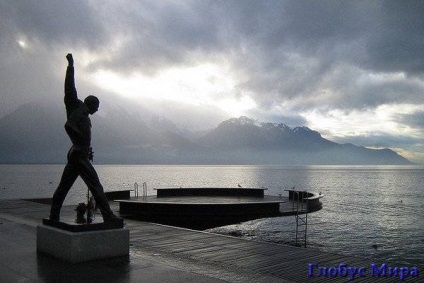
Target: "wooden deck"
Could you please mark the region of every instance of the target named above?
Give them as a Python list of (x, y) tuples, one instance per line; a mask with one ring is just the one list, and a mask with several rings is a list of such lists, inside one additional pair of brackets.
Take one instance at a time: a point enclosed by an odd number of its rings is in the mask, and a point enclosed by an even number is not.
[[(338, 267), (342, 262), (351, 267), (366, 267), (366, 277), (356, 276), (352, 282), (400, 282), (399, 277), (371, 277), (371, 261), (354, 257), (327, 253), (312, 249), (269, 243), (246, 240), (233, 237), (214, 234), (154, 224), (140, 223), (129, 221), (127, 225), (131, 231), (131, 244), (133, 250), (147, 250), (157, 253), (183, 259), (192, 262), (202, 261), (222, 270), (238, 270), (246, 274), (250, 274), (253, 278), (259, 274), (292, 282), (347, 282), (349, 277), (318, 277), (318, 270), (314, 269), (314, 277), (309, 277), (309, 263), (330, 267)], [(402, 282), (423, 282), (413, 278), (409, 277)], [(380, 268), (382, 263), (376, 263)]]
[[(211, 233), (130, 220), (125, 220), (126, 226), (130, 231), (130, 260), (136, 260), (138, 254), (149, 254), (157, 256), (158, 261), (184, 269), (218, 278), (227, 278), (227, 282), (348, 282), (349, 277), (318, 277), (315, 269), (315, 277), (308, 277), (309, 263), (314, 263), (320, 266), (337, 267), (342, 263), (352, 267), (366, 267), (366, 277), (356, 277), (352, 282), (400, 282), (399, 277), (371, 277), (371, 261), (359, 258), (328, 253), (308, 248), (302, 248), (278, 244), (245, 240), (234, 237), (219, 235)], [(19, 200), (0, 200), (0, 218), (16, 221), (22, 224), (33, 225), (41, 224), (41, 219), (47, 215), (50, 207), (47, 205)], [(73, 207), (64, 207), (62, 214), (69, 215), (74, 214)], [(416, 278), (407, 277), (403, 282), (421, 282), (420, 277)], [(112, 204), (113, 209), (117, 211), (117, 204)], [(380, 266), (384, 263), (375, 263)]]

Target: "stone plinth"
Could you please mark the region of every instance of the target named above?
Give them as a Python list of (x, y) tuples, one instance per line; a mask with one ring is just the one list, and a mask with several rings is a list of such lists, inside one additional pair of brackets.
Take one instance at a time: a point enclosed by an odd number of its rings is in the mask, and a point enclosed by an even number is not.
[(80, 232), (72, 232), (45, 225), (39, 225), (37, 228), (37, 251), (47, 254), (67, 262), (75, 263), (88, 261), (129, 255), (129, 230), (124, 228), (116, 229), (101, 230)]

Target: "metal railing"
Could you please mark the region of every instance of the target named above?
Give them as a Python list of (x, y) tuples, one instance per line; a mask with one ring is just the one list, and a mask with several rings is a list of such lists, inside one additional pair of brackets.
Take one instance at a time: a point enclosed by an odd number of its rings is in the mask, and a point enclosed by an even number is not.
[[(148, 191), (147, 184), (148, 183), (144, 182), (142, 184), (142, 198), (143, 200), (146, 199), (148, 194), (147, 193)], [(136, 181), (134, 184), (134, 191), (135, 197), (139, 198), (139, 185)]]

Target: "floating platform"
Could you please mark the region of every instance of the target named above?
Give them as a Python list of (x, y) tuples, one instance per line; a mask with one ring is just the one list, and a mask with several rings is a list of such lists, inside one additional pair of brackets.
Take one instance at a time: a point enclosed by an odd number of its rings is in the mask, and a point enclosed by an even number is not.
[[(298, 206), (294, 205), (293, 198), (280, 196), (268, 196), (264, 194), (265, 188), (163, 188), (154, 190), (158, 191), (156, 196), (136, 197), (128, 199), (116, 200), (119, 204), (119, 210), (121, 215), (127, 218), (200, 230), (243, 222), (256, 219), (292, 215), (299, 213)], [(315, 211), (321, 209), (321, 204), (318, 197), (314, 194), (308, 193), (311, 195), (302, 195), (302, 203), (312, 197), (311, 206), (308, 202), (308, 211)], [(306, 209), (300, 212), (305, 213)]]

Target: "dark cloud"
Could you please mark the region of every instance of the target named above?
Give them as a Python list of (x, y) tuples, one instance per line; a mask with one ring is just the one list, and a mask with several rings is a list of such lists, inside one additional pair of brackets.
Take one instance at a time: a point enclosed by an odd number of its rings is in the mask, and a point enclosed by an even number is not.
[(144, 1), (138, 2), (129, 1), (108, 3), (111, 5), (98, 10), (105, 25), (114, 36), (114, 40), (121, 46), (115, 50), (112, 55), (105, 59), (93, 63), (91, 68), (109, 68), (115, 71), (130, 72), (134, 71), (152, 74), (161, 69), (184, 64), (191, 64), (222, 52), (227, 41), (221, 38), (219, 18), (216, 12), (216, 6), (211, 2), (187, 1), (183, 2), (161, 1)]
[[(332, 108), (347, 109), (373, 109), (383, 104), (395, 104), (410, 103), (408, 104), (424, 103), (424, 98), (422, 94), (424, 91), (424, 85), (420, 80), (412, 79), (407, 79), (403, 74), (374, 74), (345, 65), (333, 69), (322, 77), (322, 79), (316, 86), (324, 91), (318, 93), (314, 93), (316, 97), (313, 103), (319, 102), (328, 105)], [(309, 104), (308, 108), (315, 107)], [(314, 106), (319, 108), (319, 105)], [(319, 99), (320, 95), (322, 99)]]
[(33, 1), (12, 1), (2, 0), (0, 3), (0, 16), (2, 20), (3, 29), (1, 31), (2, 37), (2, 41), (15, 41), (19, 35), (25, 37), (29, 40), (43, 43), (45, 48), (50, 48), (59, 45), (79, 46), (85, 48), (96, 48), (104, 43), (107, 37), (105, 31), (99, 22), (91, 7), (87, 1), (51, 1), (47, 0)]
[[(398, 2), (340, 1), (329, 5), (325, 2), (315, 1), (288, 1), (270, 7), (268, 16), (261, 25), (266, 27), (254, 42), (255, 46), (250, 49), (250, 56), (242, 58), (244, 65), (238, 64), (248, 69), (249, 79), (242, 87), (254, 91), (256, 95), (255, 99), (264, 107), (270, 107), (283, 101), (292, 100), (297, 108), (313, 107), (313, 103), (327, 104), (334, 108), (355, 108), (374, 107), (380, 104), (420, 99), (423, 88), (407, 78), (403, 81), (377, 83), (373, 81), (364, 82), (363, 74), (382, 73), (396, 73), (403, 72), (407, 75), (422, 75), (422, 62), (424, 55), (422, 45), (424, 17), (418, 11), (422, 10), (422, 3), (415, 1), (398, 10), (398, 6), (404, 4)], [(319, 99), (324, 89), (333, 89), (333, 96), (324, 95)]]
[(424, 110), (420, 110), (422, 111), (417, 111), (411, 114), (400, 115), (402, 116), (398, 117), (398, 121), (403, 124), (407, 125), (410, 127), (419, 129), (423, 131), (424, 131)]
[(373, 70), (385, 72), (404, 72), (410, 75), (423, 75), (424, 71), (424, 59), (423, 55), (424, 33), (424, 2), (420, 1), (408, 1), (404, 2), (400, 1), (391, 0), (389, 1), (382, 1), (380, 7), (378, 15), (378, 26), (372, 27), (373, 33), (368, 39), (367, 44), (367, 52), (368, 66)]

